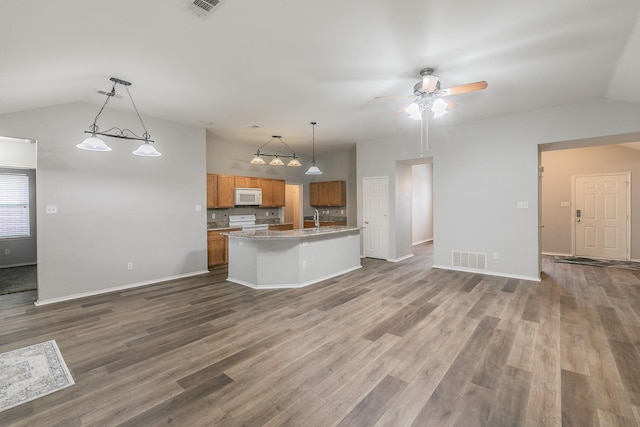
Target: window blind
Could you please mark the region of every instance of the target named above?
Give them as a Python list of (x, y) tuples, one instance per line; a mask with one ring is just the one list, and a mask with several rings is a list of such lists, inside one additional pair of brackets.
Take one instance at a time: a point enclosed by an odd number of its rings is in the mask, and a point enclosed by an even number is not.
[(0, 238), (5, 238), (28, 237), (30, 236), (29, 178), (26, 174), (6, 174), (0, 174)]

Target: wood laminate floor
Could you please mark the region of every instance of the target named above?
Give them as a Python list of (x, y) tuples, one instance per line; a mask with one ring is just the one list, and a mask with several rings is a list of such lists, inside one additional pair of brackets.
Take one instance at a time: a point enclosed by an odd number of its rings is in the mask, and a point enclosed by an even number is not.
[(431, 245), (416, 246), (414, 257), (398, 263), (363, 258), (363, 269), (299, 290), (254, 290), (226, 282), (226, 269), (217, 269), (207, 275), (41, 307), (33, 306), (33, 292), (0, 297), (0, 353), (55, 338), (77, 384), (0, 414), (0, 425), (59, 426), (335, 426), (640, 426), (640, 272), (556, 263), (545, 257), (542, 283), (442, 270), (431, 269)]

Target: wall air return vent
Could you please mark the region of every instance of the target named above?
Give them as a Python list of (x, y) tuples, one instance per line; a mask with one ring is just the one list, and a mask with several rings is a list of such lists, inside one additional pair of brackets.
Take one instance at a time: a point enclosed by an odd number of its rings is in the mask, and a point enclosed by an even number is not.
[(487, 267), (486, 265), (487, 255), (486, 253), (479, 253), (459, 251), (452, 251), (452, 266), (472, 270), (479, 270), (486, 271)]
[(205, 19), (218, 9), (222, 4), (224, 0), (186, 0), (186, 9), (203, 19)]

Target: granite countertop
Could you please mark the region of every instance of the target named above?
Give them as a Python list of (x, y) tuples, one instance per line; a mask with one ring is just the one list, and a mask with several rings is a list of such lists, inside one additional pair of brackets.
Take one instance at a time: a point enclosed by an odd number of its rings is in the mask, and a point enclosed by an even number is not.
[(297, 239), (328, 235), (355, 231), (359, 231), (361, 227), (343, 226), (324, 226), (326, 227), (300, 229), (276, 231), (277, 230), (261, 230), (239, 231), (224, 233), (230, 237), (236, 237), (262, 240), (263, 239)]
[[(242, 228), (240, 227), (212, 227), (208, 226), (206, 231), (215, 231), (234, 230), (238, 230)], [(281, 223), (268, 224), (270, 225), (274, 225), (278, 226), (283, 225), (291, 225), (294, 223), (290, 222), (283, 222)]]

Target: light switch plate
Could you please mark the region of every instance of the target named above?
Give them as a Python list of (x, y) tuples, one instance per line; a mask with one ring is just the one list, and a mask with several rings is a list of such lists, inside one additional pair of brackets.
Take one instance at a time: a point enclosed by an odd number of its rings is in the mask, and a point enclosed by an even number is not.
[(517, 203), (517, 208), (520, 209), (525, 209), (529, 207), (527, 201), (520, 201), (518, 202)]

